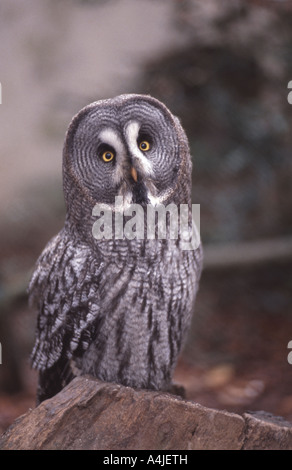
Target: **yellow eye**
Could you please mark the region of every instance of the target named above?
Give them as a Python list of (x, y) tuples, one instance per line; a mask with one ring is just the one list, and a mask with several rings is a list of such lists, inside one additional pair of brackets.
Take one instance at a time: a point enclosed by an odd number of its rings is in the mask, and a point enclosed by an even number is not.
[(104, 153), (103, 151), (102, 158), (104, 162), (108, 162), (112, 161), (114, 157), (114, 153), (111, 151), (105, 151)]
[(144, 152), (148, 151), (150, 148), (150, 143), (148, 141), (144, 140), (140, 142), (139, 145), (139, 149)]

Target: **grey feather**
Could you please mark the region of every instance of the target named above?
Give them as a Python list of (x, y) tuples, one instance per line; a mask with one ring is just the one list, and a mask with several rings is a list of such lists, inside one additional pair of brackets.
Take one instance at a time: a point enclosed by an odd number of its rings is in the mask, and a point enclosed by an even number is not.
[[(96, 203), (112, 204), (116, 195), (130, 198), (144, 207), (153, 199), (163, 200), (163, 204), (191, 204), (191, 160), (186, 136), (179, 122), (164, 105), (151, 97), (139, 95), (123, 95), (114, 99), (93, 103), (82, 110), (73, 118), (66, 136), (63, 158), (64, 193), (67, 205), (67, 214), (64, 228), (47, 246), (38, 260), (29, 288), (30, 301), (38, 313), (35, 344), (32, 354), (32, 365), (40, 371), (38, 398), (39, 402), (53, 395), (77, 375), (90, 374), (106, 381), (116, 382), (137, 388), (166, 389), (170, 386), (174, 368), (191, 320), (191, 315), (202, 267), (202, 245), (195, 250), (182, 250), (182, 240), (159, 239), (151, 240), (125, 239), (96, 240), (92, 235), (93, 218), (92, 209)], [(145, 161), (135, 154), (135, 144), (131, 143), (129, 128), (133, 134), (136, 126), (128, 127), (131, 122), (136, 122), (144, 136), (151, 134), (151, 148)], [(101, 135), (111, 139), (111, 149), (114, 145), (115, 162), (110, 166), (97, 157)], [(136, 166), (139, 181), (130, 180), (130, 166)], [(147, 174), (147, 168), (151, 168), (151, 175)]]

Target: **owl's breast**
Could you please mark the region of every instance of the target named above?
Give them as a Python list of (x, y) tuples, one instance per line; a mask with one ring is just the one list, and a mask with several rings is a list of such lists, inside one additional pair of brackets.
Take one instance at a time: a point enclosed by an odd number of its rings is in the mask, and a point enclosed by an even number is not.
[(196, 290), (196, 266), (192, 252), (182, 253), (177, 243), (169, 240), (153, 240), (138, 244), (133, 242), (134, 247), (121, 243), (120, 247), (115, 246), (114, 257), (105, 262), (99, 292), (99, 308), (102, 319), (96, 331), (96, 337), (82, 358), (82, 370), (104, 380), (122, 383), (130, 386), (159, 389), (167, 387), (187, 328), (190, 322), (192, 305)]

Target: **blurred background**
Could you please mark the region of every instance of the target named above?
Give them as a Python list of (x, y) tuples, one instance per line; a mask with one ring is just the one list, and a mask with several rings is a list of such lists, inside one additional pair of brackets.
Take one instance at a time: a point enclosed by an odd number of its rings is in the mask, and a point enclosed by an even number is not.
[(205, 264), (190, 333), (175, 373), (175, 380), (185, 386), (187, 398), (208, 406), (242, 413), (247, 410), (265, 410), (292, 421), (292, 366), (288, 362), (288, 343), (292, 338), (292, 106), (288, 102), (288, 84), (292, 77), (292, 2), (283, 0), (59, 0), (13, 0), (2, 0), (0, 6), (0, 81), (2, 85), (2, 103), (0, 107), (0, 342), (2, 346), (2, 363), (0, 367), (0, 433), (16, 418), (35, 405), (36, 373), (30, 369), (29, 357), (34, 339), (35, 315), (27, 306), (26, 289), (35, 261), (47, 242), (63, 225), (64, 215), (61, 174), (61, 156), (65, 132), (73, 115), (82, 107), (92, 101), (126, 92), (148, 93), (163, 101), (181, 119), (189, 138), (194, 162), (193, 181), (193, 203), (201, 203), (201, 234), (205, 250)]

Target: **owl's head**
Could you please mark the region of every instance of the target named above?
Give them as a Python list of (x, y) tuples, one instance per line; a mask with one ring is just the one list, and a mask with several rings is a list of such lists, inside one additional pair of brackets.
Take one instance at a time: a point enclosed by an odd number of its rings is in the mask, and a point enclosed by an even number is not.
[(90, 212), (96, 203), (114, 204), (116, 196), (122, 196), (127, 203), (149, 204), (186, 203), (190, 202), (191, 172), (191, 162), (187, 139), (178, 119), (158, 100), (146, 95), (128, 94), (111, 99), (95, 102), (82, 109), (72, 120), (66, 136), (63, 157), (64, 192), (68, 210), (75, 214), (84, 213), (86, 203)]

